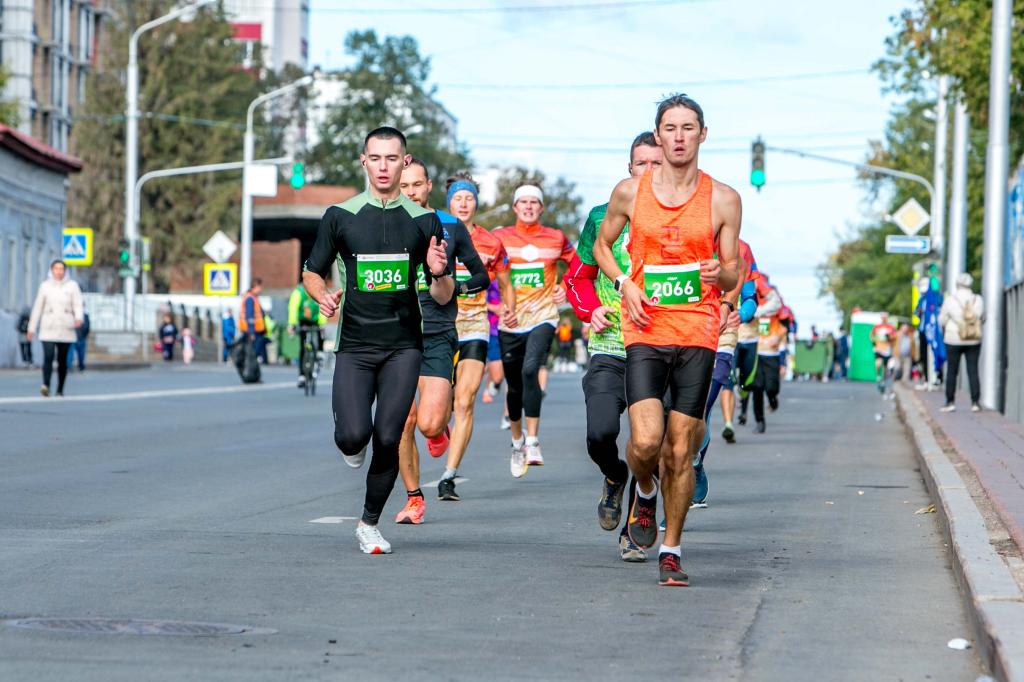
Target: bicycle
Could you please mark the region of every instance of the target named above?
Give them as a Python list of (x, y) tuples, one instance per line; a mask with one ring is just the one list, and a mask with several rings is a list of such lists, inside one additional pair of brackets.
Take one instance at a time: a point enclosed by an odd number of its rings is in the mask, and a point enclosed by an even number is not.
[(306, 396), (316, 396), (316, 380), (322, 362), (320, 356), (321, 334), (319, 326), (314, 324), (301, 324), (299, 328), (300, 340), (300, 362), (301, 374), (304, 379), (303, 386)]

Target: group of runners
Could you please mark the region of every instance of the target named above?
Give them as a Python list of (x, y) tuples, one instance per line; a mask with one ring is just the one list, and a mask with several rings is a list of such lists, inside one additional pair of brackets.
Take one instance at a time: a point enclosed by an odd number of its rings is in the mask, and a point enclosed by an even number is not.
[[(438, 484), (438, 499), (457, 502), (456, 477), (473, 432), (474, 404), (486, 374), (485, 400), (494, 398), (503, 373), (511, 441), (510, 472), (517, 479), (544, 462), (539, 438), (544, 374), (562, 304), (566, 300), (590, 330), (591, 361), (583, 382), (586, 406), (586, 449), (603, 476), (597, 511), (600, 527), (618, 533), (621, 559), (641, 563), (664, 533), (658, 552), (660, 585), (688, 585), (679, 547), (690, 506), (706, 506), (709, 488), (703, 462), (710, 443), (707, 423), (720, 395), (727, 442), (734, 442), (735, 389), (741, 392), (739, 423), (745, 423), (748, 392), (753, 396), (755, 431), (765, 432), (764, 399), (777, 408), (780, 359), (788, 331), (783, 300), (756, 264), (749, 246), (740, 240), (741, 202), (737, 192), (698, 169), (698, 152), (707, 135), (703, 112), (692, 98), (676, 94), (657, 105), (654, 131), (639, 134), (629, 149), (629, 176), (614, 188), (609, 203), (591, 209), (576, 249), (562, 231), (543, 225), (544, 195), (538, 186), (522, 185), (511, 198), (516, 224), (489, 231), (475, 222), (480, 189), (466, 172), (446, 179), (446, 212), (427, 205), (433, 186), (425, 165), (409, 155), (403, 134), (394, 128), (380, 127), (366, 136), (361, 162), (367, 172), (368, 190), (326, 211), (303, 275), (304, 287), (326, 317), (340, 316), (332, 402), (336, 444), (348, 466), (361, 467), (372, 443), (363, 512), (355, 531), (363, 553), (391, 553), (378, 527), (383, 508), (400, 474), (408, 497), (395, 521), (420, 524), (425, 510), (414, 431), (420, 430), (433, 457), (447, 456), (446, 468)], [(624, 459), (617, 446), (621, 413), (629, 409), (630, 432)], [(336, 262), (342, 281), (331, 291), (325, 280)], [(498, 315), (496, 336), (487, 313)], [(558, 261), (569, 266), (560, 283)]]

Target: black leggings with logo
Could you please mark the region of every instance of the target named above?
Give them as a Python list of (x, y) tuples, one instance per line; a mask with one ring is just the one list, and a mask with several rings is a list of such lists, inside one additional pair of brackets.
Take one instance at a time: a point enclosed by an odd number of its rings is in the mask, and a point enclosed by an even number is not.
[(548, 324), (541, 324), (528, 332), (518, 333), (499, 332), (499, 341), (501, 346), (503, 367), (508, 386), (506, 401), (509, 419), (513, 421), (519, 421), (524, 413), (527, 418), (540, 418), (543, 395), (539, 382), (539, 370), (546, 365), (554, 336), (555, 328)]

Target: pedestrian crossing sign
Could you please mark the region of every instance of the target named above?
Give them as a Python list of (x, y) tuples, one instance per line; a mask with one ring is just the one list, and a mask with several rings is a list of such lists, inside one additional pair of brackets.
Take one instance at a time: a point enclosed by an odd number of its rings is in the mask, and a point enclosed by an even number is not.
[(204, 263), (204, 295), (211, 296), (235, 296), (238, 292), (238, 265), (234, 263)]
[(76, 266), (87, 267), (92, 265), (93, 255), (93, 232), (92, 228), (80, 227), (82, 228), (64, 228), (62, 236), (62, 260), (69, 266)]

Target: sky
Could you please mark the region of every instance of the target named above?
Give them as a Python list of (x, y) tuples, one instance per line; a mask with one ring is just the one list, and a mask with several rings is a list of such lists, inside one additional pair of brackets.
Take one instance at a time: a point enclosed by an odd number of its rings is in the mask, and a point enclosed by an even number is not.
[(709, 134), (700, 154), (700, 168), (739, 191), (743, 201), (742, 235), (797, 317), (804, 337), (813, 323), (820, 331), (837, 329), (839, 314), (829, 298), (820, 297), (816, 269), (834, 250), (840, 237), (881, 209), (871, 204), (853, 169), (767, 151), (767, 183), (759, 194), (749, 183), (751, 140), (760, 135), (768, 145), (803, 150), (851, 161), (864, 161), (870, 140), (880, 140), (894, 99), (885, 94), (870, 65), (884, 55), (884, 39), (894, 32), (890, 19), (912, 3), (906, 0), (862, 0), (852, 3), (829, 0), (409, 0), (311, 0), (310, 63), (328, 71), (351, 63), (344, 51), (344, 35), (353, 30), (375, 29), (379, 35), (412, 35), (430, 61), (437, 99), (458, 119), (458, 137), (467, 143), (478, 171), (493, 165), (523, 165), (574, 181), (586, 207), (606, 202), (615, 183), (626, 175), (628, 145), (636, 134), (652, 128), (656, 102), (667, 94), (684, 91), (703, 106)]

